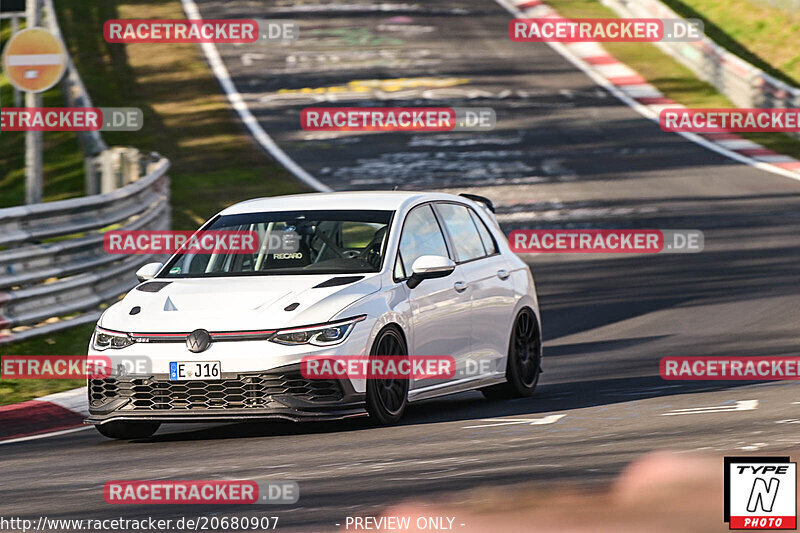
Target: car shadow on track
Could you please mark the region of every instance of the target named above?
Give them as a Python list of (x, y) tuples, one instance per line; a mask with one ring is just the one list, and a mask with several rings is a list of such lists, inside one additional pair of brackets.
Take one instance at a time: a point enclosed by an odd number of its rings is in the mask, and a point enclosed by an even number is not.
[[(754, 384), (754, 382), (668, 382), (656, 376), (579, 381), (541, 386), (534, 395), (528, 398), (488, 401), (477, 391), (461, 393), (408, 405), (405, 416), (398, 427), (455, 422), (462, 422), (513, 416), (534, 416), (608, 405), (637, 400), (730, 389)], [(168, 426), (167, 430), (150, 438), (138, 440), (133, 442), (148, 443), (228, 439), (277, 437), (296, 435), (311, 435), (361, 431), (378, 427), (365, 417), (339, 421), (307, 422), (276, 421), (237, 423), (180, 430), (178, 425)]]
[(700, 381), (686, 382), (665, 381), (659, 375), (568, 382), (540, 386), (535, 394), (528, 398), (489, 401), (477, 392), (466, 393), (413, 404), (409, 408), (403, 423), (418, 424), (490, 419), (512, 416), (523, 416), (551, 414), (587, 408), (606, 406), (631, 401), (705, 392), (712, 392), (753, 385), (753, 381), (741, 382), (704, 382)]

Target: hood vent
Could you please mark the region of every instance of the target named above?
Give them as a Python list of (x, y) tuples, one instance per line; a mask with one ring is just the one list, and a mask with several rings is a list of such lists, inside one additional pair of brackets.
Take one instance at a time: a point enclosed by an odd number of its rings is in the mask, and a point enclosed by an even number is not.
[(171, 300), (169, 296), (168, 297), (165, 302), (163, 310), (166, 311), (178, 311), (177, 307), (174, 304)]
[(143, 292), (153, 293), (157, 293), (163, 288), (172, 283), (171, 281), (169, 282), (150, 282), (139, 285), (136, 289)]
[(364, 276), (345, 276), (343, 277), (335, 277), (327, 280), (313, 287), (314, 288), (323, 288), (339, 286), (350, 284), (360, 280), (364, 278)]

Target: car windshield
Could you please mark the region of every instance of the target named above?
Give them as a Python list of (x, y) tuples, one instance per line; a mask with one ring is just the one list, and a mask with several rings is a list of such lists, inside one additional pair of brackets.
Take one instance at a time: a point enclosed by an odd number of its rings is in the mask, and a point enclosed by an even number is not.
[(337, 274), (379, 272), (382, 266), (389, 224), (394, 211), (360, 210), (321, 210), (316, 211), (291, 211), (254, 213), (220, 216), (207, 226), (200, 235), (206, 234), (249, 236), (250, 240), (241, 239), (247, 246), (220, 248), (209, 251), (196, 248), (186, 249), (172, 257), (160, 278), (173, 278), (300, 274)]

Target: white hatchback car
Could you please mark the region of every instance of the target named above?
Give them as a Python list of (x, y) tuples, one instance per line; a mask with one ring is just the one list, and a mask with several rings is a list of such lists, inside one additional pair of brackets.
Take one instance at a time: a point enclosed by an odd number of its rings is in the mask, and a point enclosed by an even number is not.
[[(509, 248), (488, 200), (477, 196), (408, 192), (346, 192), (296, 195), (252, 200), (229, 207), (208, 221), (201, 230), (252, 231), (265, 242), (273, 233), (291, 231), (298, 236), (297, 250), (292, 253), (257, 253), (176, 254), (165, 264), (148, 264), (137, 273), (142, 283), (102, 314), (90, 344), (90, 356), (146, 357), (149, 365), (146, 374), (128, 373), (89, 380), (89, 423), (110, 438), (140, 438), (152, 435), (162, 422), (198, 422), (274, 418), (294, 420), (339, 419), (368, 414), (381, 424), (398, 422), (409, 402), (480, 388), (488, 398), (529, 396), (540, 376), (542, 351), (540, 314), (531, 270)], [(315, 355), (407, 356), (450, 355), (458, 372), (450, 379), (309, 379), (299, 370), (302, 358)]]

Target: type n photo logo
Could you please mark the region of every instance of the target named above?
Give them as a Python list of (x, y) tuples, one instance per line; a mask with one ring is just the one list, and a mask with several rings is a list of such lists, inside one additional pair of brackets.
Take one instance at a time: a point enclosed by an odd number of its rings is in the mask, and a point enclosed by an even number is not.
[(797, 526), (797, 513), (796, 494), (797, 480), (796, 463), (790, 462), (790, 457), (725, 457), (724, 462), (725, 466), (724, 481), (725, 486), (724, 521), (729, 523), (729, 529), (794, 530)]

